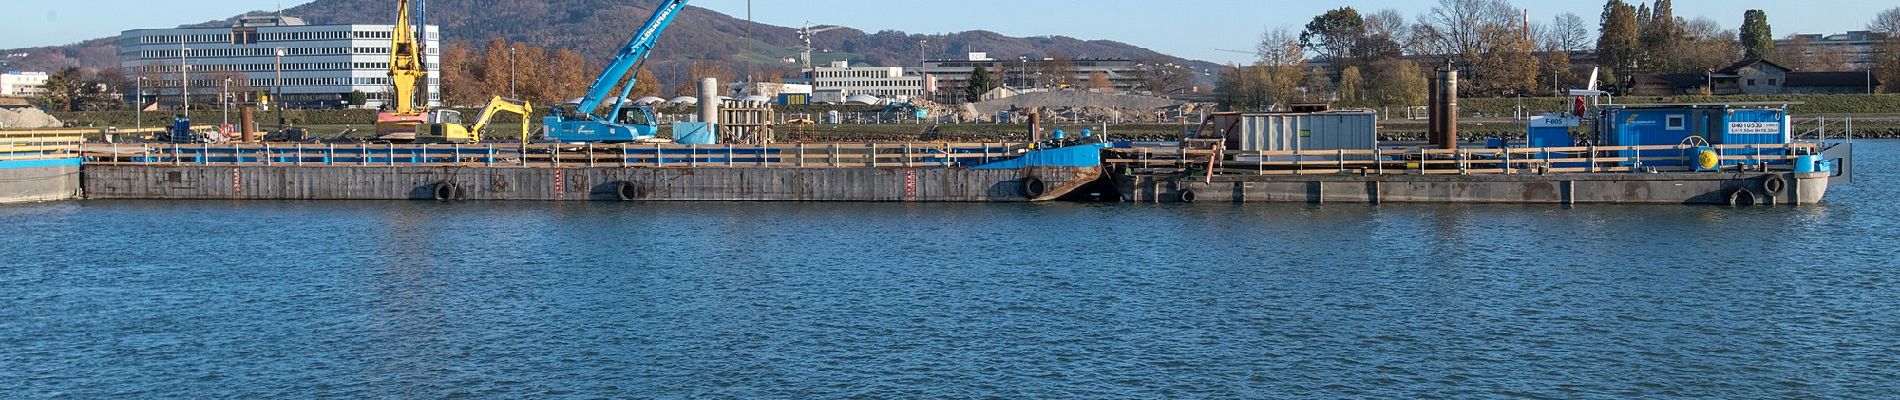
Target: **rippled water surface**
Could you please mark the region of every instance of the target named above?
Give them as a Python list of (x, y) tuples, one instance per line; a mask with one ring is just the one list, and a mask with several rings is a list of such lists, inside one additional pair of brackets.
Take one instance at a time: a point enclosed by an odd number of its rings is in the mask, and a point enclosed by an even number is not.
[(76, 202), (0, 208), (0, 398), (359, 397), (1105, 398), (1468, 397), (1597, 398), (1668, 397), (1759, 398), (1892, 398), (1900, 389), (1899, 189), (1900, 142), (1861, 143), (1859, 184), (1834, 190), (1826, 206), (1739, 209), (1683, 206), (1249, 205), (700, 204), (341, 202)]

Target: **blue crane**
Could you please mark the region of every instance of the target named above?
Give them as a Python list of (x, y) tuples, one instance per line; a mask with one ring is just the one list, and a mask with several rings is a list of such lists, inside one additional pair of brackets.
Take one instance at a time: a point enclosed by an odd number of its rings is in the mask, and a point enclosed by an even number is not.
[(663, 0), (650, 18), (591, 85), (585, 97), (577, 104), (553, 107), (544, 121), (550, 139), (562, 142), (629, 142), (653, 138), (658, 130), (652, 108), (622, 104), (636, 83), (637, 77), (627, 79), (618, 96), (613, 97), (610, 111), (604, 115), (598, 113), (613, 90), (629, 72), (644, 62), (664, 31), (685, 7), (688, 0)]

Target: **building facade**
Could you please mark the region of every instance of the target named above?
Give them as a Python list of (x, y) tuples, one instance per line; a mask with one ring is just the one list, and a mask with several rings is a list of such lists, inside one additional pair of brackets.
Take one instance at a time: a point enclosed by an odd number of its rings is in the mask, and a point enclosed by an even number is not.
[(45, 93), (45, 86), (49, 76), (46, 72), (32, 72), (10, 71), (0, 75), (0, 96), (17, 97), (33, 97)]
[(1888, 37), (1878, 32), (1862, 31), (1850, 31), (1845, 33), (1829, 35), (1817, 34), (1797, 34), (1781, 40), (1776, 40), (1776, 48), (1800, 48), (1801, 56), (1809, 58), (1838, 55), (1840, 60), (1845, 62), (1846, 69), (1855, 70), (1866, 70), (1874, 67), (1879, 50), (1878, 45)]
[[(860, 94), (876, 96), (880, 98), (902, 101), (924, 97), (927, 89), (926, 80), (922, 75), (906, 74), (905, 69), (900, 67), (853, 67), (846, 61), (836, 61), (827, 66), (813, 68), (811, 80), (815, 97), (820, 101), (841, 102), (843, 97)], [(837, 100), (825, 97), (826, 93), (836, 94)]]
[(1872, 94), (1881, 86), (1882, 82), (1869, 71), (1821, 72), (1800, 72), (1763, 59), (1749, 58), (1722, 69), (1700, 74), (1634, 74), (1626, 83), (1626, 93), (1639, 96), (1671, 96), (1708, 94), (1717, 95), (1828, 94)]
[[(1078, 83), (1085, 88), (1098, 73), (1108, 79), (1112, 88), (1089, 88), (1119, 91), (1135, 91), (1142, 87), (1143, 81), (1140, 71), (1143, 66), (1134, 60), (1122, 59), (1084, 59), (1064, 60), (1019, 58), (1015, 60), (1000, 60), (991, 58), (985, 53), (969, 53), (965, 59), (925, 61), (921, 72), (937, 81), (932, 90), (937, 94), (936, 99), (941, 102), (960, 102), (976, 68), (990, 69), (999, 86), (1021, 89), (1043, 88), (1048, 89), (1061, 89), (1052, 86), (1053, 82), (1065, 81)], [(1066, 70), (1070, 76), (1065, 79), (1049, 76), (1049, 71)]]
[[(281, 92), (283, 98), (272, 101), (294, 108), (335, 108), (345, 106), (352, 91), (365, 93), (367, 107), (378, 107), (387, 102), (392, 88), (388, 73), (394, 25), (309, 25), (297, 18), (274, 16), (244, 16), (236, 26), (220, 28), (146, 29), (124, 31), (117, 42), (124, 74), (137, 80), (139, 89), (127, 96), (143, 96), (139, 103), (157, 103), (175, 106), (180, 103), (181, 70), (188, 72), (191, 101), (195, 104), (216, 104), (228, 81), (236, 101), (258, 101), (257, 94)], [(424, 58), (429, 75), (426, 90), (430, 97), (426, 104), (440, 106), (440, 36), (438, 27), (431, 25), (426, 27)]]

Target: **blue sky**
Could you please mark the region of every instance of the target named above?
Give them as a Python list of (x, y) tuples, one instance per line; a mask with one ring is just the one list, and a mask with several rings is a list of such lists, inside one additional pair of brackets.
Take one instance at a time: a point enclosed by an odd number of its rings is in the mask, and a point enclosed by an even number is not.
[[(861, 0), (753, 0), (753, 19), (787, 27), (806, 23), (847, 25), (869, 31), (893, 29), (916, 33), (937, 33), (984, 29), (1015, 36), (1063, 35), (1085, 39), (1117, 40), (1184, 57), (1220, 62), (1238, 61), (1250, 56), (1214, 51), (1218, 48), (1245, 50), (1268, 27), (1297, 27), (1324, 10), (1348, 5), (1364, 10), (1394, 8), (1413, 18), (1428, 11), (1437, 1), (1415, 0), (1314, 1), (1308, 0), (962, 0), (950, 2), (904, 2)], [(0, 25), (0, 48), (56, 45), (109, 36), (128, 29), (164, 27), (224, 18), (246, 11), (289, 7), (305, 1), (209, 0), (77, 0), (73, 3), (58, 1), (6, 0), (10, 22)], [(1757, 8), (1768, 10), (1777, 36), (1795, 33), (1825, 33), (1862, 29), (1875, 12), (1900, 5), (1892, 0), (1675, 0), (1677, 15), (1711, 17), (1732, 29), (1739, 25), (1744, 9)], [(1530, 8), (1533, 19), (1546, 20), (1559, 13), (1574, 12), (1594, 24), (1603, 0), (1513, 0), (1517, 6)], [(747, 0), (697, 0), (693, 4), (745, 18)]]

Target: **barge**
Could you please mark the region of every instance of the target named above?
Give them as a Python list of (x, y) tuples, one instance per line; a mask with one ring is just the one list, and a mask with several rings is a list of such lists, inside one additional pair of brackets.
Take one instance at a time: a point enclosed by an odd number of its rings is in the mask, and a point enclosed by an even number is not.
[(77, 179), (81, 169), (82, 159), (71, 150), (84, 140), (79, 132), (69, 131), (45, 131), (41, 132), (14, 132), (0, 133), (0, 204), (65, 200), (79, 198), (81, 190)]

